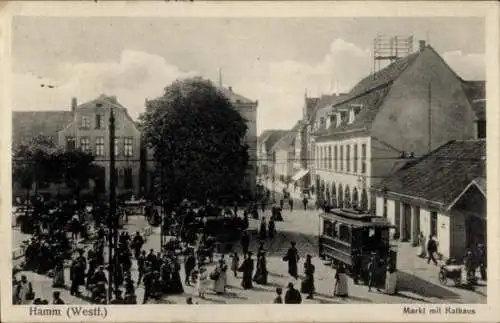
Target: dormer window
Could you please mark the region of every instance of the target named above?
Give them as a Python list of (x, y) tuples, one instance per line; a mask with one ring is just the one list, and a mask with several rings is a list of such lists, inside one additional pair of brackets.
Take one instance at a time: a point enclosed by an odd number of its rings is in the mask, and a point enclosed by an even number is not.
[(348, 123), (351, 124), (354, 122), (355, 116), (354, 109), (350, 109), (349, 112), (349, 118)]
[(347, 120), (348, 114), (347, 116), (347, 111), (343, 111), (341, 112), (340, 113), (340, 123), (342, 124), (346, 122)]
[(324, 130), (326, 126), (326, 121), (324, 117), (321, 117), (320, 120), (320, 130)]

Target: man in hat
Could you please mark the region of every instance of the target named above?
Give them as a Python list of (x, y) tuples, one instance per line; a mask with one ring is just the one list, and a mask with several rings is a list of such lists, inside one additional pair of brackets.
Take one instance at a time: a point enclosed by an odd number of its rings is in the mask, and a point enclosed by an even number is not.
[(288, 250), (286, 255), (284, 256), (283, 260), (288, 262), (288, 273), (293, 277), (298, 280), (298, 273), (297, 264), (300, 258), (298, 252), (296, 248), (296, 244), (295, 242), (291, 242), (291, 246)]
[(299, 304), (302, 302), (302, 298), (300, 292), (294, 288), (294, 286), (292, 282), (288, 283), (288, 289), (285, 295), (285, 304)]

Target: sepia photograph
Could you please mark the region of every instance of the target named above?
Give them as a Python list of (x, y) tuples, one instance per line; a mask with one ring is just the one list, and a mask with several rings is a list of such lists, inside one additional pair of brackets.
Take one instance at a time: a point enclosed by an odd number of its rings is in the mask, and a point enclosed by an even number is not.
[[(13, 10), (9, 21), (10, 77), (6, 142), (2, 142), (4, 156), (2, 205), (10, 217), (4, 218), (2, 232), (9, 232), (4, 242), (10, 249), (2, 261), (4, 279), (13, 299), (1, 301), (24, 317), (1, 314), (5, 321), (128, 318), (121, 309), (149, 309), (127, 319), (145, 320), (158, 311), (177, 305), (187, 314), (197, 304), (197, 310), (228, 312), (226, 319), (238, 320), (237, 305), (270, 305), (269, 311), (285, 312), (274, 304), (297, 304), (290, 311), (300, 312), (301, 306), (322, 304), (331, 311), (346, 305), (358, 305), (342, 313), (361, 311), (359, 305), (398, 305), (393, 312), (398, 319), (421, 320), (455, 318), (476, 321), (475, 315), (493, 315), (486, 305), (497, 298), (498, 268), (489, 266), (498, 248), (498, 220), (486, 217), (497, 192), (486, 164), (498, 155), (487, 153), (487, 140), (497, 136), (497, 103), (491, 103), (490, 82), (498, 82), (489, 72), (486, 6), (476, 15), (431, 15), (399, 16), (390, 10), (380, 16), (358, 15), (351, 5), (351, 15), (294, 15), (244, 14), (244, 7), (233, 7), (220, 16), (196, 3), (172, 4), (181, 14), (118, 14), (102, 3), (82, 5), (82, 13), (43, 15), (35, 5), (26, 14)], [(157, 2), (157, 11), (167, 10), (169, 4)], [(100, 7), (105, 8), (98, 14), (83, 14)], [(243, 312), (251, 316), (259, 307)]]

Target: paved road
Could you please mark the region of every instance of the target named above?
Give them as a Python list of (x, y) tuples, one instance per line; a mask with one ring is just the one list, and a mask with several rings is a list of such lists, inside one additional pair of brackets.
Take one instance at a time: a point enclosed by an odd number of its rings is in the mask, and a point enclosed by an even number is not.
[[(222, 296), (209, 293), (206, 299), (197, 299), (194, 288), (187, 286), (183, 295), (169, 296), (163, 298), (159, 303), (169, 303), (184, 304), (187, 296), (193, 296), (195, 302), (202, 303), (227, 304), (234, 303), (270, 303), (274, 297), (274, 290), (278, 287), (284, 287), (291, 281), (300, 289), (300, 279), (296, 281), (287, 275), (287, 264), (281, 260), (291, 241), (295, 241), (302, 259), (299, 264), (299, 273), (303, 271), (303, 260), (306, 254), (311, 254), (316, 268), (315, 282), (317, 293), (314, 300), (304, 300), (304, 303), (452, 303), (473, 303), (486, 302), (486, 294), (485, 287), (481, 287), (474, 292), (456, 288), (440, 286), (437, 279), (438, 267), (427, 265), (425, 261), (416, 257), (416, 250), (408, 245), (400, 245), (398, 265), (400, 266), (399, 281), (400, 294), (396, 296), (387, 295), (376, 292), (368, 292), (366, 286), (358, 286), (349, 281), (349, 299), (343, 300), (332, 296), (334, 283), (334, 270), (322, 262), (317, 256), (317, 238), (318, 224), (317, 211), (307, 211), (299, 210), (291, 212), (286, 209), (283, 213), (285, 222), (277, 222), (278, 234), (273, 241), (267, 241), (266, 246), (268, 253), (269, 286), (257, 286), (251, 290), (243, 290), (240, 286), (240, 278), (236, 278), (230, 275), (228, 280), (229, 286), (228, 293)], [(51, 279), (30, 273), (30, 277), (34, 282), (35, 290), (40, 291), (44, 297), (50, 299), (51, 293)], [(159, 229), (146, 241), (144, 249), (159, 249), (160, 243)], [(67, 302), (76, 303), (86, 301), (72, 297), (64, 290), (63, 297)], [(146, 224), (138, 222), (129, 226), (128, 230), (133, 232)], [(257, 240), (254, 235), (251, 240), (251, 249), (256, 253), (258, 246)], [(252, 234), (256, 234), (258, 221), (251, 220), (250, 226)], [(138, 301), (142, 301), (143, 290), (140, 286), (137, 290)], [(134, 262), (133, 279), (136, 280), (137, 274)], [(267, 212), (262, 216), (269, 217), (271, 213)], [(66, 275), (69, 286), (69, 270)], [(239, 251), (239, 245), (235, 249)]]

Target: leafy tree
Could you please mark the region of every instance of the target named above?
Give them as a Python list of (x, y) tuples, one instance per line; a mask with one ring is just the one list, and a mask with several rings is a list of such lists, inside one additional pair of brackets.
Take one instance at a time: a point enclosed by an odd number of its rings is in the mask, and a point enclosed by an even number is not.
[(64, 170), (64, 175), (65, 183), (72, 189), (77, 200), (79, 200), (79, 197), (82, 190), (87, 187), (89, 180), (95, 176), (98, 166), (93, 164), (94, 156), (89, 153), (78, 150), (64, 151), (56, 157), (60, 160), (61, 165)]
[(228, 100), (211, 82), (200, 78), (193, 78), (176, 81), (166, 88), (163, 96), (146, 102), (146, 112), (140, 116), (145, 142), (154, 152), (154, 156), (159, 165), (157, 180), (161, 181), (162, 187), (167, 199), (173, 202), (178, 202), (185, 198), (201, 201), (207, 199), (234, 198), (240, 194), (248, 160), (248, 148), (243, 142), (247, 127), (245, 121)]

